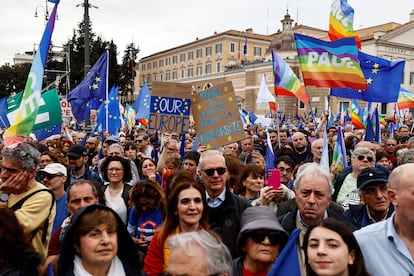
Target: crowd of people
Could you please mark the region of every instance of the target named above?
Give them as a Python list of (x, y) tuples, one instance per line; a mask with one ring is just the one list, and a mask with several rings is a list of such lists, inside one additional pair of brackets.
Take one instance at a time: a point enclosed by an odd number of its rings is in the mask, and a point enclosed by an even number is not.
[[(321, 165), (324, 143), (322, 126), (308, 121), (300, 125), (292, 123), (273, 129), (257, 126), (247, 126), (245, 139), (213, 150), (199, 144), (193, 135), (166, 132), (160, 133), (139, 128), (104, 136), (76, 130), (38, 142), (32, 134), (24, 142), (9, 148), (1, 144), (0, 199), (0, 275), (275, 275), (323, 275), (414, 275), (414, 216), (411, 211), (414, 201), (414, 163), (414, 138), (409, 127), (404, 125), (391, 134), (386, 128), (381, 130), (381, 142), (364, 141), (364, 131), (347, 126), (326, 128), (330, 169)], [(348, 166), (340, 168), (333, 162), (338, 134), (343, 135)], [(265, 146), (271, 147), (275, 157), (273, 166), (280, 175), (277, 186), (271, 185)]]

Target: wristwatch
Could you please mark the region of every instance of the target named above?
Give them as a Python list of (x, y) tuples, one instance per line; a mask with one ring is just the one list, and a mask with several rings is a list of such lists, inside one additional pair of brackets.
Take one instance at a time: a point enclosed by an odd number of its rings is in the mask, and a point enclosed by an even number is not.
[(3, 194), (5, 193), (1, 194), (0, 195), (0, 201), (3, 202), (7, 202), (9, 198), (8, 194)]

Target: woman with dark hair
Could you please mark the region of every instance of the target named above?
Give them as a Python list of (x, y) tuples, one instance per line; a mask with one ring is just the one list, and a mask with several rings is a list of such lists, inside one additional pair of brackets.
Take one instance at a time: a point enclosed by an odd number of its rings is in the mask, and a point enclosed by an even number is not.
[(158, 183), (161, 184), (161, 176), (158, 174), (156, 164), (154, 160), (151, 158), (147, 157), (142, 160), (139, 174), (140, 174), (140, 180), (142, 180), (149, 179)]
[(328, 218), (317, 224), (309, 227), (304, 237), (303, 247), (305, 255), (306, 270), (308, 276), (321, 275), (341, 275), (364, 276), (370, 275), (366, 270), (363, 255), (350, 227), (344, 223), (332, 218)]
[(122, 157), (116, 156), (107, 156), (104, 160), (101, 166), (102, 177), (105, 182), (109, 182), (109, 184), (103, 186), (106, 202), (106, 206), (110, 207), (118, 213), (125, 225), (127, 224), (129, 211), (129, 191), (131, 188), (131, 186), (125, 183), (129, 182), (132, 178), (132, 174), (130, 162), (128, 159)]
[(133, 161), (138, 169), (138, 172), (141, 177), (142, 173), (140, 170), (142, 161), (138, 154), (138, 149), (137, 145), (133, 142), (127, 142), (124, 147), (125, 156), (127, 157), (132, 161)]
[(27, 276), (38, 275), (38, 267), (42, 261), (41, 255), (32, 247), (23, 232), (23, 230), (16, 217), (12, 209), (6, 208), (0, 208), (0, 275)]
[(235, 193), (244, 198), (245, 198), (251, 202), (258, 198), (261, 190), (264, 186), (265, 174), (265, 170), (261, 167), (257, 165), (253, 164), (247, 164), (244, 167), (243, 173), (242, 171), (240, 182), (236, 186)]
[(168, 238), (179, 233), (185, 232), (196, 231), (203, 229), (208, 229), (208, 223), (205, 193), (203, 187), (199, 184), (195, 182), (182, 182), (173, 186), (167, 204), (167, 214), (161, 227), (157, 229), (148, 249), (144, 264), (144, 270), (149, 276), (158, 275), (166, 270), (168, 263), (170, 251), (169, 247), (166, 242)]
[(225, 154), (224, 156), (225, 162), (227, 169), (227, 174), (226, 185), (228, 189), (232, 192), (233, 192), (240, 181), (240, 177), (242, 173), (244, 166), (239, 158), (231, 155)]
[(157, 228), (161, 225), (166, 213), (166, 200), (163, 192), (159, 184), (148, 179), (145, 180), (137, 181), (131, 190), (129, 203), (131, 207), (127, 228), (135, 243), (141, 251), (145, 254)]
[(142, 270), (142, 263), (139, 258), (139, 254), (130, 236), (126, 230), (122, 221), (118, 214), (110, 208), (100, 205), (90, 205), (76, 212), (72, 218), (71, 223), (63, 238), (58, 266), (58, 275), (63, 276), (94, 275), (112, 276), (119, 275), (145, 275)]

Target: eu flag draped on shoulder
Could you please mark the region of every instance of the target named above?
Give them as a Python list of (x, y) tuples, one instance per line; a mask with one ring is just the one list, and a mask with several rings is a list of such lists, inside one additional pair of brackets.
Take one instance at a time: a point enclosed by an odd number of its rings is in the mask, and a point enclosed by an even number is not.
[[(68, 100), (70, 103), (72, 108), (72, 112), (78, 122), (85, 120), (89, 116), (89, 112), (91, 105), (100, 99), (106, 99), (107, 87), (108, 51), (105, 51), (96, 62), (80, 84), (68, 93)], [(88, 102), (89, 104), (89, 109), (88, 106)]]
[(25, 136), (28, 136), (31, 132), (35, 123), (37, 113), (41, 96), (43, 77), (45, 67), (50, 43), (54, 27), (56, 17), (56, 13), (58, 5), (58, 0), (52, 11), (48, 22), (46, 26), (40, 42), (38, 51), (36, 52), (24, 90), (23, 94), (23, 98), (16, 118), (9, 128), (5, 131), (4, 136), (5, 145), (8, 146), (19, 142), (23, 142)]
[(402, 80), (405, 61), (391, 61), (361, 52), (359, 52), (358, 57), (362, 71), (363, 71), (368, 87), (365, 91), (343, 88), (331, 89), (331, 95), (339, 97), (358, 99), (370, 102), (380, 102), (382, 103), (397, 102), (400, 89), (400, 85)]

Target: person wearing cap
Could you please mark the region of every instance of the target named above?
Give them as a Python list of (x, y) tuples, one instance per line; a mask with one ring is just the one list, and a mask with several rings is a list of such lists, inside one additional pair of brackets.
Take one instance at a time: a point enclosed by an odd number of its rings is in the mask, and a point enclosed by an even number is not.
[(64, 184), (67, 178), (67, 168), (63, 165), (59, 163), (52, 163), (47, 165), (42, 169), (38, 171), (37, 175), (41, 182), (54, 193), (56, 202), (56, 213), (52, 229), (53, 234), (57, 228), (61, 226), (64, 220), (68, 215), (66, 204), (67, 195), (64, 188)]
[(357, 187), (357, 178), (359, 173), (364, 169), (375, 166), (375, 154), (370, 148), (357, 146), (351, 155), (351, 166), (346, 168), (335, 178), (334, 182), (334, 186), (335, 190), (332, 199), (339, 204), (345, 206), (345, 210), (351, 204), (357, 204), (360, 202), (359, 195)]
[(89, 166), (87, 165), (88, 157), (87, 151), (85, 147), (79, 144), (75, 144), (68, 150), (67, 156), (69, 167), (65, 184), (65, 191), (67, 187), (75, 181), (80, 179), (91, 180), (95, 181), (99, 183), (103, 183), (101, 179), (95, 172), (89, 170)]
[(281, 226), (273, 210), (266, 206), (254, 206), (244, 210), (241, 216), (241, 229), (237, 238), (237, 248), (243, 251), (242, 256), (239, 257), (233, 260), (233, 276), (250, 275), (265, 275), (271, 268), (273, 264), (285, 245), (288, 239), (288, 234)]
[(361, 205), (350, 205), (350, 207), (344, 214), (346, 221), (356, 230), (357, 230), (370, 224), (384, 220), (391, 216), (394, 210), (393, 206), (390, 202), (388, 196), (388, 190), (387, 186), (388, 180), (388, 172), (384, 169), (380, 167), (373, 167), (362, 170), (357, 179), (357, 184), (361, 201)]
[(361, 248), (365, 261), (368, 272), (372, 275), (413, 275), (414, 269), (414, 191), (414, 164), (410, 163), (397, 166), (391, 173), (388, 179), (388, 196), (395, 209), (394, 213), (387, 219), (364, 227), (354, 232), (354, 234)]

